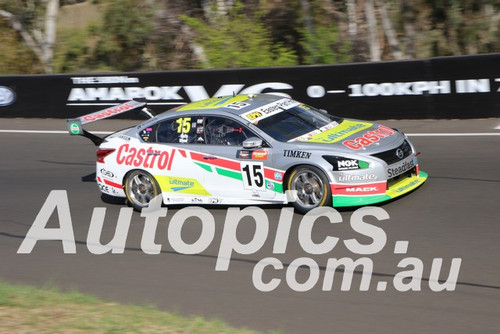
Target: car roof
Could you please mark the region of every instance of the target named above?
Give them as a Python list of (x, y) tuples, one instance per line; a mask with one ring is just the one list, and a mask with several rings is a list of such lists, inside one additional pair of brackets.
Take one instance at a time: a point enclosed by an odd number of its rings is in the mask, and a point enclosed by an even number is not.
[(235, 115), (240, 116), (251, 111), (282, 100), (289, 99), (282, 96), (267, 94), (241, 94), (239, 95), (235, 95), (215, 97), (193, 102), (170, 110), (157, 116), (156, 121), (171, 116), (173, 112), (184, 112), (206, 114), (214, 111), (225, 112)]

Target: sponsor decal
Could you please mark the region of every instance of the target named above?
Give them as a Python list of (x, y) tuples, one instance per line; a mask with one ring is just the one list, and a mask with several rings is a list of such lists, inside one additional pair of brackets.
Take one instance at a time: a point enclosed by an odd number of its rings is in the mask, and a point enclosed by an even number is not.
[(225, 107), (237, 110), (239, 110), (246, 107), (250, 105), (249, 103), (241, 102), (234, 102), (228, 105)]
[(391, 190), (397, 193), (399, 193), (403, 192), (408, 189), (423, 181), (416, 179), (403, 186), (397, 187), (399, 188), (391, 189)]
[(255, 151), (247, 150), (238, 150), (236, 156), (239, 159), (244, 159), (263, 160), (267, 160), (268, 156), (268, 151), (266, 150), (253, 150)]
[(274, 175), (274, 179), (279, 181), (282, 180), (282, 173), (278, 172), (275, 172)]
[(373, 125), (370, 123), (345, 120), (340, 124), (333, 122), (322, 128), (314, 130), (311, 132), (293, 139), (289, 141), (299, 141), (321, 143), (332, 143), (337, 142), (367, 128), (371, 127)]
[(208, 203), (213, 204), (219, 204), (223, 201), (221, 199), (217, 198), (209, 198), (208, 201)]
[(175, 192), (188, 189), (193, 187), (195, 183), (192, 181), (187, 179), (175, 178), (171, 178), (169, 179), (170, 189), (173, 190)]
[(197, 179), (174, 176), (158, 175), (154, 175), (159, 185), (163, 192), (170, 193), (186, 194), (208, 196), (212, 196), (202, 185)]
[(356, 150), (369, 146), (383, 138), (393, 135), (395, 131), (385, 126), (381, 125), (377, 130), (369, 131), (365, 134), (352, 140), (347, 140), (343, 142), (343, 145), (351, 149)]
[(76, 123), (71, 123), (70, 126), (70, 130), (71, 134), (72, 134), (76, 135), (81, 133), (81, 129), (80, 128), (79, 123), (75, 122)]
[(336, 165), (336, 170), (341, 171), (348, 170), (365, 169), (369, 167), (369, 163), (362, 161), (354, 159), (340, 159), (342, 160), (337, 160)]
[(257, 118), (262, 117), (263, 114), (260, 112), (252, 112), (249, 114), (244, 116), (248, 119), (252, 121), (256, 119)]
[(170, 152), (163, 150), (154, 150), (151, 146), (147, 149), (143, 148), (138, 149), (128, 144), (124, 144), (119, 147), (116, 157), (116, 163), (120, 165), (149, 168), (157, 168), (161, 170), (171, 170), (171, 167), (176, 149), (172, 149)]
[(245, 118), (251, 121), (254, 121), (263, 119), (274, 114), (298, 105), (300, 104), (294, 100), (288, 99), (282, 99), (277, 101), (276, 101), (263, 106), (248, 112), (241, 115), (241, 117)]
[(105, 176), (109, 178), (113, 178), (115, 177), (114, 173), (103, 168), (101, 168), (100, 171), (101, 175)]
[(237, 153), (237, 158), (242, 159), (250, 159), (251, 157), (251, 151), (245, 150), (238, 150)]
[(14, 91), (10, 88), (5, 86), (0, 86), (0, 106), (6, 106), (10, 105), (14, 103), (16, 99), (16, 95)]
[(303, 151), (288, 150), (284, 150), (283, 156), (285, 157), (298, 158), (305, 159), (309, 159), (312, 153)]
[(405, 161), (401, 164), (397, 166), (393, 167), (387, 169), (387, 174), (389, 179), (390, 178), (395, 177), (404, 173), (416, 166), (415, 159), (413, 159), (409, 161)]
[(368, 173), (362, 174), (356, 175), (358, 174), (344, 173), (339, 173), (338, 177), (338, 181), (341, 182), (347, 182), (368, 181), (373, 181), (377, 180), (377, 176), (374, 174)]
[(165, 197), (165, 202), (170, 203), (183, 203), (185, 199), (186, 198), (180, 197), (167, 197), (166, 199)]
[(375, 182), (363, 184), (355, 184), (347, 185), (335, 184), (331, 184), (332, 195), (357, 196), (370, 195), (381, 194), (385, 193), (386, 189), (386, 181), (382, 182)]
[(275, 186), (273, 182), (267, 181), (266, 182), (266, 188), (270, 190), (274, 190)]
[(148, 127), (140, 132), (140, 137), (145, 141), (149, 141), (150, 137), (150, 135), (153, 129), (150, 127)]
[(119, 138), (125, 140), (126, 141), (130, 141), (131, 138), (129, 136), (121, 135), (120, 134)]
[(108, 108), (98, 112), (83, 116), (82, 119), (86, 122), (92, 122), (100, 119), (109, 117), (116, 114), (118, 114), (135, 108), (138, 107), (128, 103), (124, 103), (124, 104), (114, 107)]
[(267, 160), (268, 156), (268, 151), (266, 150), (256, 150), (252, 152), (252, 159), (255, 160)]

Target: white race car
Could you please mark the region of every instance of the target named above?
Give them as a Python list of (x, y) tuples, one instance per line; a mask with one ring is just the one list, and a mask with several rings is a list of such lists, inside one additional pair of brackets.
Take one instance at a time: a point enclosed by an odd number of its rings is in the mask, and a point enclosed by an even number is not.
[[(410, 192), (425, 182), (427, 174), (419, 170), (415, 149), (403, 133), (376, 123), (339, 118), (289, 98), (267, 94), (216, 97), (191, 103), (154, 116), (143, 101), (136, 100), (67, 121), (70, 134), (87, 136), (99, 147), (97, 153), (96, 176), (100, 191), (108, 195), (125, 198), (137, 211), (146, 207), (153, 198), (162, 193), (164, 204), (272, 204), (292, 202), (298, 211), (304, 213), (318, 206), (331, 205), (335, 207), (360, 206), (383, 202)], [(104, 138), (98, 137), (81, 128), (85, 124), (131, 110), (141, 110), (152, 118), (137, 126), (116, 132)]]

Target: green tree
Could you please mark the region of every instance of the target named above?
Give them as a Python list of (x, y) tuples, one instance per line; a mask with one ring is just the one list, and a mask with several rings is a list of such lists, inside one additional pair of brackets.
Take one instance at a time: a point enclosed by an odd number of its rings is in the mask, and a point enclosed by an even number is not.
[(304, 64), (332, 64), (348, 62), (352, 60), (351, 49), (349, 42), (342, 42), (337, 28), (332, 24), (328, 25), (321, 25), (314, 27), (311, 31), (304, 29), (303, 34), (304, 37), (300, 44), (305, 49)]
[(0, 63), (0, 75), (9, 75), (23, 73), (43, 73), (43, 69), (35, 55), (28, 47), (19, 41), (16, 32), (0, 20), (0, 48), (1, 52)]
[(244, 67), (296, 65), (299, 61), (295, 51), (279, 43), (273, 43), (270, 33), (261, 22), (257, 12), (254, 19), (240, 2), (236, 2), (227, 15), (219, 15), (208, 23), (196, 18), (184, 16), (182, 18), (197, 34), (195, 38), (196, 43), (202, 46), (206, 57), (206, 62), (200, 65), (206, 68), (231, 68)]
[(147, 67), (148, 57), (146, 51), (151, 40), (151, 34), (154, 27), (152, 19), (153, 15), (153, 8), (145, 2), (141, 0), (108, 0), (104, 16), (101, 25), (92, 28), (90, 34), (97, 37), (97, 39), (93, 53), (89, 61), (90, 68), (97, 70), (135, 71), (142, 70)]

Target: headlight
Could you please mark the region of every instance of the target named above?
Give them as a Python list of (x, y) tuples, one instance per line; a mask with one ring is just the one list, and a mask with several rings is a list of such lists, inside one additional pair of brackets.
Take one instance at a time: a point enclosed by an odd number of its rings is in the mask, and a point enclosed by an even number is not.
[(326, 155), (322, 157), (331, 164), (333, 168), (333, 171), (338, 171), (353, 170), (364, 169), (369, 168), (369, 163), (364, 161), (355, 159), (351, 159), (339, 156), (326, 156)]

